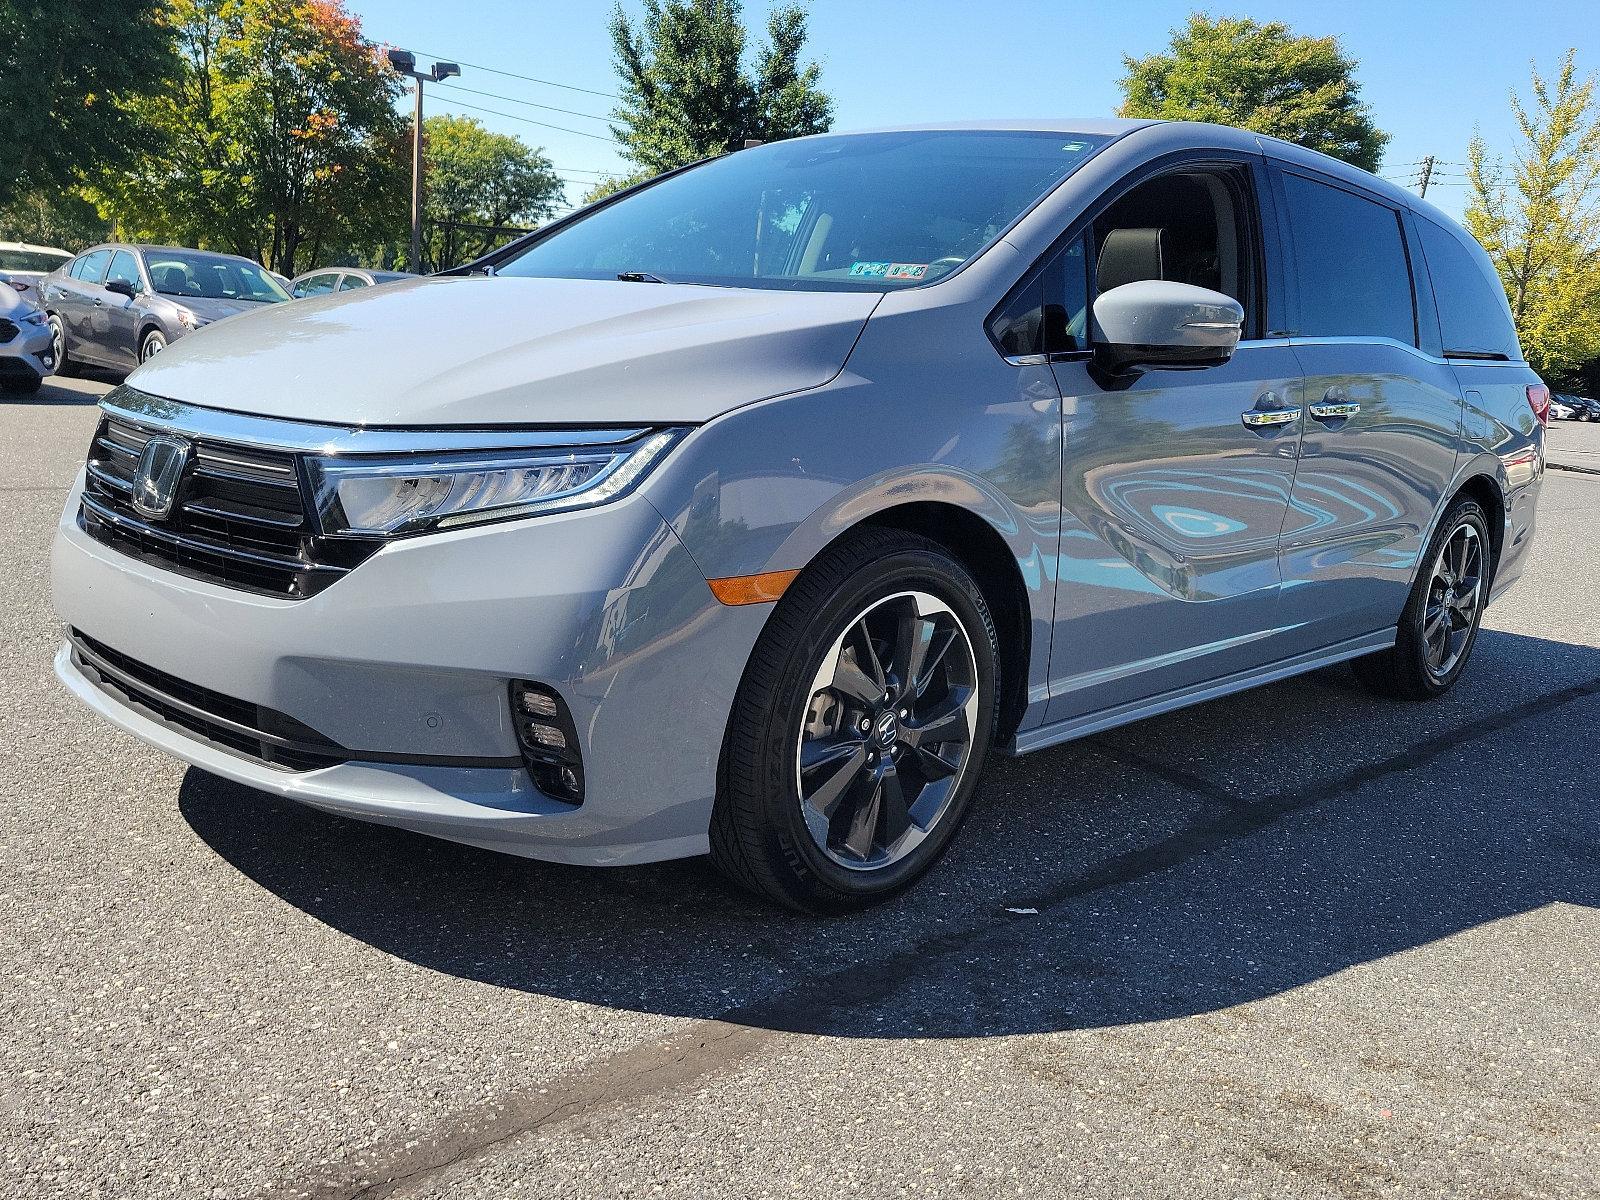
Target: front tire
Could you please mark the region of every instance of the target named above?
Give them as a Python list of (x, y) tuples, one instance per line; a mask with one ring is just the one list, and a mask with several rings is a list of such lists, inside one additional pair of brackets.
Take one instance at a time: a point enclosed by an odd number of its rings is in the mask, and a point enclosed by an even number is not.
[(54, 362), (53, 374), (59, 377), (70, 378), (81, 374), (81, 366), (70, 358), (67, 351), (65, 329), (62, 318), (52, 313), (48, 318), (48, 325), (51, 333)]
[(167, 347), (167, 341), (164, 335), (155, 329), (146, 334), (140, 345), (139, 360), (141, 364), (147, 362), (153, 358)]
[(1414, 587), (1398, 625), (1396, 643), (1390, 649), (1355, 660), (1352, 665), (1360, 682), (1375, 694), (1401, 699), (1426, 700), (1440, 697), (1458, 682), (1473, 649), (1492, 584), (1495, 563), (1486, 515), (1478, 502), (1463, 497), (1447, 513), (1430, 542)]
[(1000, 657), (994, 623), (980, 588), (966, 569), (935, 541), (901, 531), (873, 530), (854, 535), (825, 552), (790, 586), (767, 623), (738, 690), (726, 738), (711, 829), (712, 860), (734, 881), (783, 905), (805, 911), (837, 914), (884, 900), (908, 887), (937, 861), (966, 817), (996, 724)]

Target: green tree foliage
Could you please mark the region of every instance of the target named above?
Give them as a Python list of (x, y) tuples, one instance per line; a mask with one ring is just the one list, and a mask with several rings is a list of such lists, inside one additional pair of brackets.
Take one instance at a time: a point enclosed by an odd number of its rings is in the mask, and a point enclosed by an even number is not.
[(1480, 135), (1469, 146), (1467, 226), (1489, 252), (1505, 285), (1524, 352), (1540, 372), (1559, 380), (1573, 377), (1584, 362), (1600, 356), (1600, 116), (1593, 77), (1579, 79), (1575, 51), (1568, 50), (1553, 80), (1532, 70), (1532, 105), (1513, 93), (1510, 100), (1520, 139), (1509, 164), (1491, 157)]
[(514, 137), (488, 131), (476, 119), (442, 114), (425, 119), (425, 216), (428, 234), (424, 251), (432, 269), (442, 269), (475, 258), (505, 239), (491, 233), (477, 232), (462, 226), (528, 226), (549, 218), (564, 190), (548, 157)]
[(0, 0), (0, 208), (7, 208), (21, 194), (67, 189), (100, 171), (120, 169), (149, 147), (146, 130), (125, 104), (131, 97), (159, 90), (176, 68), (172, 30), (164, 23), (164, 0)]
[(769, 14), (766, 43), (755, 53), (753, 71), (747, 64), (748, 37), (738, 0), (645, 0), (643, 17), (637, 27), (618, 6), (611, 23), (617, 69), (622, 78), (621, 99), (612, 130), (644, 177), (740, 147), (746, 137), (769, 141), (826, 131), (832, 124), (832, 98), (818, 87), (821, 69), (815, 61), (801, 67), (799, 59), (807, 36), (805, 11), (797, 7), (778, 7)]
[(1354, 60), (1345, 57), (1337, 38), (1297, 36), (1282, 22), (1259, 23), (1245, 18), (1212, 18), (1196, 12), (1184, 28), (1173, 31), (1168, 52), (1123, 60), (1126, 73), (1120, 81), (1125, 99), (1118, 111), (1120, 116), (1203, 121), (1231, 125), (1282, 138), (1371, 171), (1377, 171), (1388, 136), (1374, 125), (1368, 106), (1360, 101)]
[(134, 113), (161, 136), (163, 151), (140, 160), (133, 171), (103, 186), (97, 198), (125, 233), (240, 253), (288, 274), (358, 245), (393, 238), (406, 221), (406, 122), (394, 110), (400, 82), (338, 0), (169, 0), (182, 64), (176, 87), (133, 102)]
[(102, 218), (93, 205), (76, 190), (36, 189), (19, 196), (0, 211), (0, 240), (12, 240), (57, 247), (74, 251), (108, 238), (112, 231), (109, 222)]

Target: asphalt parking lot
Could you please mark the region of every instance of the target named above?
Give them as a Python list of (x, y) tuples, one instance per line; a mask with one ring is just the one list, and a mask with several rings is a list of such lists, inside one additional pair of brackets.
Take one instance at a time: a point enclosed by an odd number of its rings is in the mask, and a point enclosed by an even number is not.
[[(86, 447), (102, 385), (78, 380), (0, 407), (0, 485), (11, 511), (0, 527), (0, 963), (0, 1195), (32, 1198), (617, 1196), (1572, 1197), (1600, 1195), (1600, 541), (1600, 474), (1549, 473), (1535, 560), (1524, 582), (1490, 612), (1466, 679), (1445, 701), (1421, 707), (1368, 698), (1344, 669), (1326, 671), (990, 768), (974, 818), (935, 876), (905, 900), (848, 920), (816, 921), (777, 913), (730, 891), (697, 862), (602, 873), (525, 862), (306, 811), (183, 767), (88, 716), (53, 680), (47, 557), (50, 530)], [(1600, 463), (1600, 426), (1557, 426), (1550, 439), (1563, 461)]]

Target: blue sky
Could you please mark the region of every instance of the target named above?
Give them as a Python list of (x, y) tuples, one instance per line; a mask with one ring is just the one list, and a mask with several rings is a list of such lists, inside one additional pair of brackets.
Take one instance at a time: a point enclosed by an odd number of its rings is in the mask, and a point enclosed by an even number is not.
[[(948, 0), (812, 0), (810, 52), (823, 63), (823, 82), (836, 98), (836, 129), (921, 120), (1044, 115), (1108, 115), (1118, 102), (1122, 55), (1158, 51), (1195, 4), (1134, 0), (1097, 4), (1012, 0), (1003, 6)], [(1577, 46), (1581, 69), (1600, 72), (1600, 23), (1593, 0), (1543, 0), (1519, 5), (1473, 0), (1344, 0), (1337, 4), (1284, 0), (1275, 4), (1210, 5), (1210, 12), (1287, 21), (1298, 33), (1338, 35), (1359, 64), (1359, 80), (1381, 126), (1393, 135), (1384, 172), (1405, 179), (1424, 153), (1459, 165), (1476, 124), (1492, 145), (1508, 145), (1512, 131), (1507, 89), (1526, 86), (1530, 59), (1551, 70), (1566, 47)], [(551, 82), (535, 83), (465, 65), (456, 84), (497, 98), (437, 86), (427, 92), (427, 112), (455, 111), (545, 148), (576, 200), (596, 173), (622, 167), (602, 121), (616, 87), (606, 29), (610, 0), (573, 0), (560, 4), (520, 0), (347, 0), (371, 39)], [(1459, 214), (1464, 191), (1448, 165), (1429, 198)], [(763, 24), (767, 4), (746, 0), (746, 16), (753, 28)]]

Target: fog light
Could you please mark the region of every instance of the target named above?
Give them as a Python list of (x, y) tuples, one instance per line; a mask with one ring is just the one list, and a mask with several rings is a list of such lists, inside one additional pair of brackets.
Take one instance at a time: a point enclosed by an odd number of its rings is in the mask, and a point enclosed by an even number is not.
[(559, 711), (556, 699), (545, 693), (534, 691), (523, 691), (520, 698), (523, 710), (533, 715), (546, 718), (556, 717)]
[(557, 750), (565, 750), (567, 746), (567, 740), (562, 731), (551, 726), (535, 723), (530, 723), (529, 730), (535, 742), (542, 747)]
[(576, 730), (567, 707), (555, 690), (539, 683), (518, 680), (510, 684), (510, 700), (513, 722), (529, 774), (540, 791), (553, 798), (575, 805), (583, 800), (583, 768), (577, 747)]

